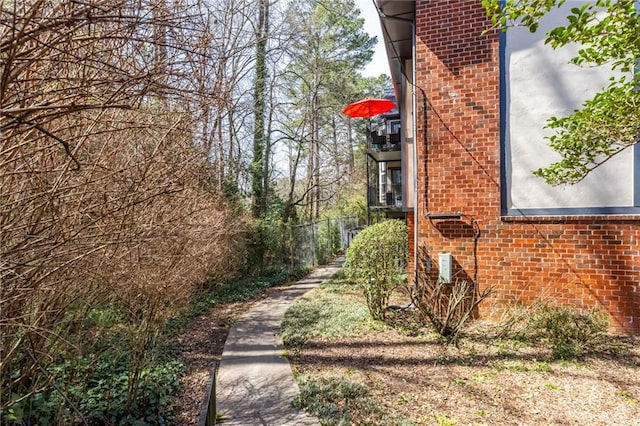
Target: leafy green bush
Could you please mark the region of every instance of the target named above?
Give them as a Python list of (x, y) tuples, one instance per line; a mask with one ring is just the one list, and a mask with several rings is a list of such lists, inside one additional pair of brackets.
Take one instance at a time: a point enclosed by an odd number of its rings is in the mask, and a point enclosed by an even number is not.
[(322, 264), (326, 263), (329, 257), (338, 252), (340, 248), (340, 232), (337, 221), (329, 219), (327, 219), (317, 223), (316, 237), (315, 239), (317, 260), (318, 264)]
[(408, 228), (403, 222), (396, 220), (386, 220), (366, 228), (357, 235), (348, 249), (346, 261), (348, 277), (358, 283), (362, 288), (366, 297), (369, 310), (373, 319), (384, 319), (386, 310), (391, 293), (397, 286), (406, 281), (407, 243)]
[(607, 314), (594, 308), (587, 311), (582, 311), (567, 307), (550, 306), (543, 304), (536, 307), (533, 312), (528, 318), (520, 336), (531, 340), (548, 342), (551, 347), (553, 359), (573, 359), (582, 356), (585, 351), (594, 347), (606, 331), (609, 325), (609, 319)]
[(95, 354), (61, 362), (50, 368), (52, 387), (17, 401), (9, 409), (2, 413), (2, 424), (27, 425), (31, 424), (48, 425), (82, 423), (92, 425), (108, 424), (129, 425), (163, 425), (170, 424), (175, 398), (179, 385), (179, 378), (183, 370), (182, 364), (176, 361), (158, 362), (149, 365), (142, 370), (134, 400), (130, 398), (130, 371), (127, 359), (111, 352), (106, 352), (97, 358)]
[(255, 222), (256, 231), (251, 244), (245, 267), (247, 273), (267, 273), (273, 269), (291, 269), (308, 266), (314, 266), (325, 263), (333, 255), (339, 252), (341, 248), (340, 223), (344, 218), (335, 218), (329, 217), (319, 221), (299, 224), (291, 223), (284, 223), (279, 217), (262, 219)]

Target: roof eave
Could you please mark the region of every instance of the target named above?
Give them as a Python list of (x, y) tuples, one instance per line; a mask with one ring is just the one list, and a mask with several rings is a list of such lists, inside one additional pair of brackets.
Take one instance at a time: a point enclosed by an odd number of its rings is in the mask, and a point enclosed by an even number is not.
[(413, 37), (415, 17), (415, 1), (383, 0), (374, 0), (377, 7), (391, 76), (393, 81), (395, 91), (398, 96), (399, 92), (399, 85), (402, 80), (404, 72), (404, 61), (413, 57)]

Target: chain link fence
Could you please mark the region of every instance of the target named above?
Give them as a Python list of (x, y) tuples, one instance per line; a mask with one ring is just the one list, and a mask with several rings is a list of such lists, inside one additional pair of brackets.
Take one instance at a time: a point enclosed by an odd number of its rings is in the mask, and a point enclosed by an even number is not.
[[(326, 263), (330, 257), (342, 252), (348, 248), (356, 234), (361, 230), (356, 216), (348, 216), (328, 219), (302, 224), (292, 225), (275, 222), (263, 222), (260, 229), (260, 236), (265, 248), (262, 266), (274, 269), (283, 268), (294, 270), (320, 265)], [(218, 365), (210, 373), (205, 398), (200, 409), (198, 426), (210, 426), (218, 424), (216, 416), (216, 372)]]
[(291, 270), (320, 265), (325, 263), (332, 256), (342, 252), (346, 249), (359, 229), (357, 216), (331, 218), (315, 222), (295, 225), (270, 223), (263, 227), (263, 238), (266, 243), (266, 250), (264, 258), (266, 265), (275, 266), (279, 265)]

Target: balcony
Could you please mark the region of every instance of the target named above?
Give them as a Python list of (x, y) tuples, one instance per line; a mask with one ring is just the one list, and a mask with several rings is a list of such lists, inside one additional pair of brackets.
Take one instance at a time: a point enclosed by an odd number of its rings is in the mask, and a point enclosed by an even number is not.
[(397, 161), (401, 160), (401, 153), (400, 134), (396, 133), (379, 135), (378, 132), (370, 132), (367, 144), (367, 154), (377, 162), (382, 162)]
[(386, 185), (386, 188), (382, 188), (382, 192), (379, 186), (375, 186), (369, 185), (368, 189), (369, 191), (369, 207), (373, 210), (396, 211), (401, 211), (403, 206), (402, 195), (402, 184), (394, 184), (392, 185)]

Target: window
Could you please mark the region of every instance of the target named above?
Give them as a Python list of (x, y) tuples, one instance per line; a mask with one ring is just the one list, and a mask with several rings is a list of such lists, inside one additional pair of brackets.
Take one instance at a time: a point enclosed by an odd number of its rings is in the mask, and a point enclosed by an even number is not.
[(547, 146), (547, 138), (552, 132), (545, 128), (546, 120), (552, 116), (565, 116), (581, 106), (583, 102), (608, 85), (611, 74), (610, 68), (600, 67), (580, 67), (570, 64), (569, 60), (580, 47), (568, 46), (559, 50), (554, 50), (544, 43), (545, 33), (556, 26), (563, 25), (569, 9), (582, 1), (577, 0), (549, 13), (541, 22), (538, 31), (532, 34), (524, 27), (514, 27), (501, 35), (501, 141), (502, 214), (507, 215), (578, 215), (601, 214), (640, 214), (640, 146), (630, 147), (590, 173), (584, 180), (575, 185), (549, 186), (543, 179), (533, 175), (533, 171), (557, 161), (559, 156)]
[(394, 120), (389, 122), (389, 133), (392, 134), (397, 134), (400, 132), (401, 122), (400, 120)]

